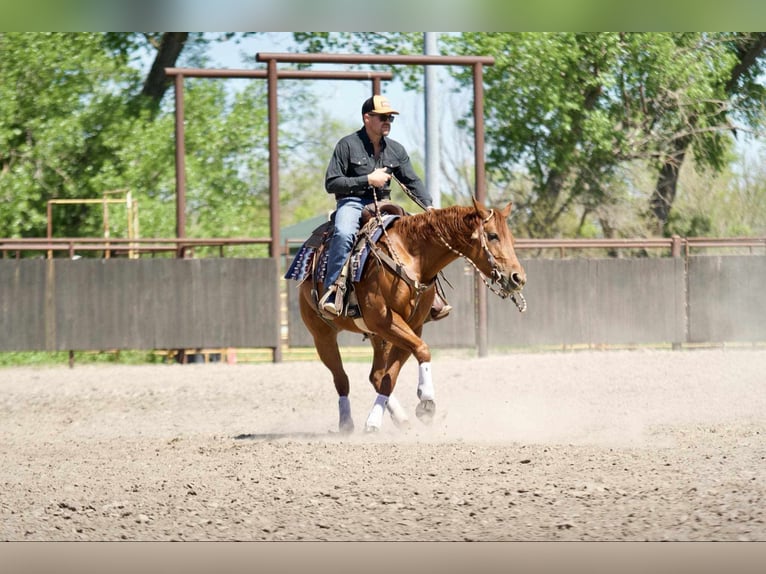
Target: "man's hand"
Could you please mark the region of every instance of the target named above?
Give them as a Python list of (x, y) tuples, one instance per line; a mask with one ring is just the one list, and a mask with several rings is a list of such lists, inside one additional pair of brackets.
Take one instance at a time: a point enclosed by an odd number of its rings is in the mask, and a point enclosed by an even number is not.
[(367, 176), (368, 184), (376, 188), (380, 188), (390, 181), (392, 176), (388, 172), (386, 168), (377, 168)]

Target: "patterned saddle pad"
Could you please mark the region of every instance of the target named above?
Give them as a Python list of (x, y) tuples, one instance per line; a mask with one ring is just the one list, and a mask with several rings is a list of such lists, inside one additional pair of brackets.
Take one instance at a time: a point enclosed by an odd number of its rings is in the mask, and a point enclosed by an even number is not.
[[(328, 221), (317, 227), (303, 244), (294, 258), (284, 277), (288, 279), (295, 280), (300, 282), (310, 277), (315, 256), (319, 257), (316, 267), (316, 281), (323, 282), (326, 272), (328, 251), (327, 246), (332, 236), (333, 226), (332, 222)], [(351, 255), (351, 262), (350, 277), (353, 282), (358, 282), (370, 250), (369, 244), (360, 231), (355, 242)], [(376, 220), (372, 220), (367, 224), (374, 226), (371, 235), (373, 241), (377, 241), (382, 234), (400, 215), (382, 214), (383, 226), (378, 225)]]

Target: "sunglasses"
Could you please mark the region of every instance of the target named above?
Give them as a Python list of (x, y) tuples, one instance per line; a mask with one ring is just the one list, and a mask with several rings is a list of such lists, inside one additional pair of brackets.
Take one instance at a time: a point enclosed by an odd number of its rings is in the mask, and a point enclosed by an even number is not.
[(387, 122), (391, 123), (394, 122), (395, 116), (392, 114), (373, 114), (375, 113), (369, 115), (375, 116), (379, 118), (381, 122)]

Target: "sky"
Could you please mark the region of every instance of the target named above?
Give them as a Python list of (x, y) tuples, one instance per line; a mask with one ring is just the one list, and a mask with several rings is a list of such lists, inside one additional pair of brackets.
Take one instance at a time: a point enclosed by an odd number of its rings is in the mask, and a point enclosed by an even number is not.
[[(424, 155), (424, 94), (405, 91), (401, 83), (396, 81), (383, 81), (382, 86), (382, 93), (390, 99), (391, 105), (401, 113), (392, 126), (391, 137), (404, 145), (411, 153), (417, 149)], [(219, 43), (211, 47), (209, 55), (213, 67), (228, 68), (265, 69), (265, 63), (253, 61), (257, 52), (288, 52), (292, 44), (292, 32), (270, 32), (246, 39), (237, 44), (233, 42)], [(312, 83), (312, 89), (318, 101), (331, 116), (351, 126), (361, 126), (361, 106), (364, 100), (371, 95), (371, 81), (356, 81), (306, 80)], [(322, 65), (314, 64), (312, 70), (333, 69), (331, 65)], [(439, 78), (444, 78), (444, 74), (439, 73)]]

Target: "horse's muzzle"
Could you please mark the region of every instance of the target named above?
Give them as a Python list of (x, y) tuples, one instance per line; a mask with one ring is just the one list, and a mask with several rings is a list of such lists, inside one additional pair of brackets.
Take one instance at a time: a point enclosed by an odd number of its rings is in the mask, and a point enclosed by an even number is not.
[(499, 295), (504, 298), (510, 297), (517, 307), (520, 312), (524, 312), (527, 307), (526, 301), (521, 292), (526, 282), (526, 274), (523, 270), (512, 272), (508, 275), (499, 273), (498, 281), (501, 291)]
[(515, 271), (508, 274), (498, 272), (495, 277), (502, 289), (508, 292), (508, 293), (520, 291), (524, 286), (526, 282), (526, 276), (523, 270), (521, 271)]

